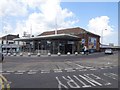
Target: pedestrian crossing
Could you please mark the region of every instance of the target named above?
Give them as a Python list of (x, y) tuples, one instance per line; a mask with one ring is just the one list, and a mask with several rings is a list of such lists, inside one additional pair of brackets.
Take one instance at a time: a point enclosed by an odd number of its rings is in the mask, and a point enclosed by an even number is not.
[(110, 66), (96, 67), (89, 67), (91, 66), (87, 67), (89, 66), (85, 66), (83, 67), (79, 68), (81, 67), (77, 68), (69, 68), (59, 69), (61, 68), (57, 69), (43, 69), (41, 70), (37, 69), (23, 70), (15, 70), (17, 71), (10, 70), (4, 71), (0, 71), (0, 74), (7, 75), (12, 74), (21, 75), (26, 73), (30, 75), (38, 74), (42, 74), (47, 73), (45, 74), (50, 73), (56, 73), (69, 72), (67, 73), (74, 72), (78, 71), (76, 72), (80, 71), (79, 72), (91, 71), (102, 70), (107, 69), (111, 69), (116, 66)]

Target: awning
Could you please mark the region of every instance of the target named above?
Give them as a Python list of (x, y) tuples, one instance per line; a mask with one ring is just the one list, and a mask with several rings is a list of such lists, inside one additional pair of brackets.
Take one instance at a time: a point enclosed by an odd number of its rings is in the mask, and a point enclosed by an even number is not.
[(14, 41), (27, 41), (40, 40), (79, 40), (81, 39), (77, 36), (68, 34), (55, 34), (53, 35), (40, 36), (32, 37), (25, 37), (19, 38), (15, 38)]

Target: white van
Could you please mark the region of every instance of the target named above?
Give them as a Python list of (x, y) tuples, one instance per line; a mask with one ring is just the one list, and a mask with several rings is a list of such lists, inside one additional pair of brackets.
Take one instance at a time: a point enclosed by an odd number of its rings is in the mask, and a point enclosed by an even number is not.
[(0, 61), (3, 61), (4, 57), (4, 56), (0, 51)]

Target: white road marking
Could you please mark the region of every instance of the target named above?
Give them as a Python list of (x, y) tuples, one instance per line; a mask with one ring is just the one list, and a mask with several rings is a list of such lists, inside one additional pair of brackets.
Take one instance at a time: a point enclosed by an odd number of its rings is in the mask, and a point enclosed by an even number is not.
[(40, 71), (38, 70), (30, 70), (28, 71), (35, 72)]
[(95, 67), (90, 67), (86, 66), (85, 68), (87, 69), (91, 69)]
[(75, 75), (72, 76), (77, 79), (79, 82), (83, 84), (83, 86), (81, 87), (88, 88), (86, 87), (91, 87), (91, 85), (88, 85), (86, 84)]
[(69, 76), (66, 77), (64, 76), (61, 77), (66, 80), (68, 85), (71, 87), (69, 88), (80, 88), (80, 86)]
[(101, 67), (100, 69), (107, 69), (102, 67)]
[[(84, 74), (82, 75), (77, 75), (79, 76), (74, 75), (70, 76), (66, 76), (56, 77), (56, 79), (58, 82), (58, 86), (59, 90), (61, 90), (61, 88), (70, 88), (68, 87), (73, 88), (81, 88), (79, 87), (87, 88), (91, 87), (95, 86), (93, 87), (97, 86), (101, 86), (106, 85), (104, 86), (109, 85), (111, 85), (111, 83), (106, 80), (105, 80), (98, 76), (94, 74)], [(113, 73), (110, 73), (113, 75), (117, 76), (119, 76)]]
[(27, 72), (24, 70), (20, 70), (16, 71), (20, 73), (21, 72)]
[(74, 72), (76, 70), (70, 69), (68, 70), (66, 71), (68, 72)]
[(50, 73), (50, 70), (41, 70), (41, 73)]
[(68, 72), (73, 72), (76, 71), (72, 69), (74, 68), (66, 68), (64, 69)]
[(87, 69), (81, 69), (78, 71), (87, 71)]
[(112, 73), (104, 73), (104, 75), (115, 80), (118, 80), (118, 76), (116, 74)]
[(40, 72), (43, 73), (51, 73), (49, 72)]
[(70, 70), (74, 68), (72, 68), (65, 68), (65, 70)]
[(54, 69), (52, 70), (56, 73), (62, 72), (62, 70), (60, 69)]
[(28, 74), (36, 74), (36, 72), (28, 72)]
[(61, 90), (62, 86), (63, 87), (68, 89), (68, 87), (61, 82), (57, 76), (56, 79), (58, 82), (58, 88)]
[(12, 73), (16, 71), (14, 71), (7, 71), (5, 72)]
[(80, 75), (78, 76), (80, 77), (87, 81), (89, 83), (94, 86), (96, 86), (96, 84), (100, 86), (101, 86), (103, 85), (93, 79), (84, 74), (84, 76)]
[(24, 73), (20, 72), (16, 72), (18, 73), (13, 73), (15, 74), (22, 75)]
[(75, 63), (75, 65), (79, 67), (80, 68), (84, 68), (86, 67)]
[(9, 73), (1, 73), (5, 75), (11, 74)]
[(0, 71), (0, 73), (1, 73), (5, 71)]
[(103, 85), (111, 85), (111, 83), (105, 80), (98, 76), (94, 74), (85, 74), (88, 76), (92, 76), (92, 79), (94, 77), (96, 79), (100, 81), (103, 81), (101, 82), (105, 84)]
[(98, 70), (94, 68), (91, 68), (93, 69), (89, 69), (92, 70)]

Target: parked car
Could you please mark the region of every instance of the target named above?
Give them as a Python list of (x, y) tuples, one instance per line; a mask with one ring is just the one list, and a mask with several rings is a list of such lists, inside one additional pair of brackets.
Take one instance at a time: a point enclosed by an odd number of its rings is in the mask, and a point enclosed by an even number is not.
[(105, 54), (113, 54), (113, 50), (111, 49), (106, 49), (105, 52)]
[(0, 61), (3, 61), (4, 57), (4, 56), (0, 51)]

